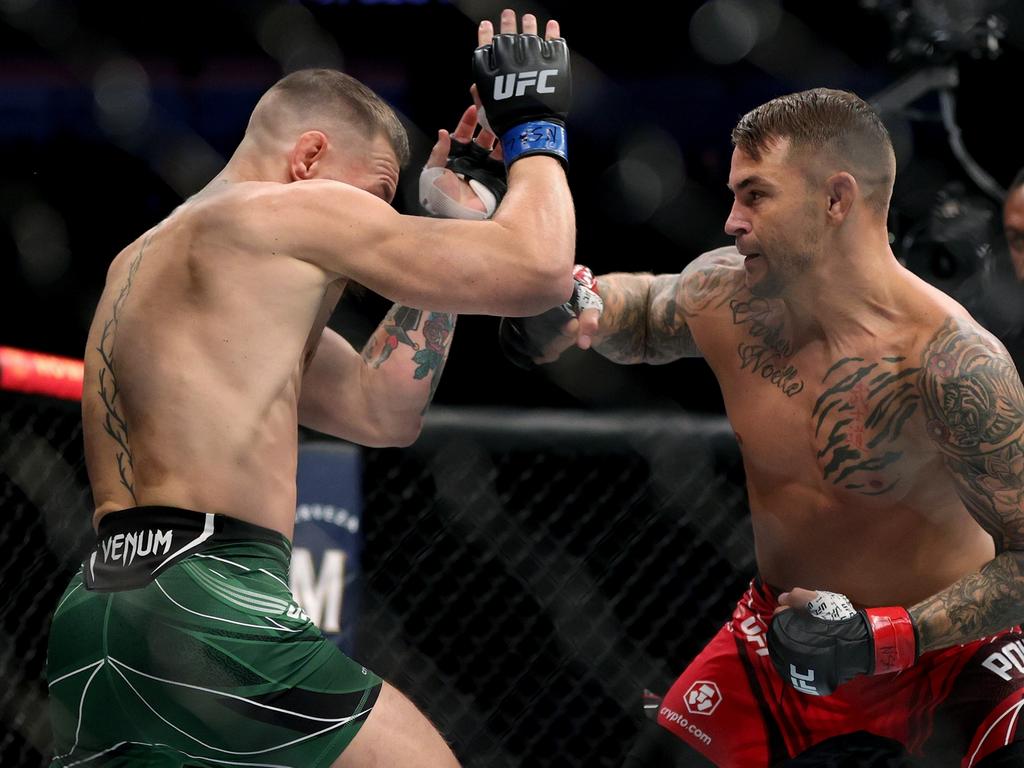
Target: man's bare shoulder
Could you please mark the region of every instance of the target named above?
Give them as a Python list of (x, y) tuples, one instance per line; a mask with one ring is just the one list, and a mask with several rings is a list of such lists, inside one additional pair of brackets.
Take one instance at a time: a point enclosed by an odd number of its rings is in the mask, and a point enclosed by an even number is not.
[(284, 230), (302, 226), (302, 222), (317, 216), (328, 216), (332, 222), (365, 221), (368, 211), (391, 207), (368, 192), (343, 182), (328, 180), (306, 180), (287, 183), (256, 181), (234, 182), (212, 187), (191, 198), (169, 218), (182, 215), (191, 217), (196, 224), (208, 223), (217, 227), (242, 227), (245, 231), (262, 233), (275, 227)]
[(919, 384), (929, 422), (929, 433), (944, 452), (972, 451), (984, 446), (1000, 445), (1003, 440), (1016, 434), (1024, 417), (1024, 394), (1021, 390), (1020, 377), (1004, 345), (955, 300), (919, 278), (913, 277), (913, 306), (918, 319), (914, 353), (920, 366)]
[(706, 268), (714, 266), (741, 271), (743, 266), (744, 256), (738, 252), (735, 246), (724, 246), (703, 253), (697, 257), (688, 265), (686, 269), (695, 268)]
[(681, 305), (685, 315), (692, 318), (706, 311), (728, 306), (728, 301), (746, 290), (744, 265), (744, 258), (733, 245), (704, 252), (686, 266), (680, 276), (681, 290)]
[(387, 203), (370, 193), (348, 184), (330, 180), (308, 180), (288, 183), (262, 182), (235, 182), (212, 187), (190, 199), (166, 220), (166, 224), (179, 217), (190, 233), (206, 242), (215, 242), (227, 247), (257, 254), (288, 257), (311, 264), (334, 276), (348, 276), (348, 255), (359, 253), (395, 229), (395, 219), (398, 215)]
[(917, 332), (914, 352), (924, 353), (937, 337), (950, 328), (960, 328), (990, 339), (992, 343), (1001, 347), (1000, 342), (971, 315), (963, 306), (950, 296), (913, 273), (907, 271), (908, 287), (908, 308), (916, 320)]

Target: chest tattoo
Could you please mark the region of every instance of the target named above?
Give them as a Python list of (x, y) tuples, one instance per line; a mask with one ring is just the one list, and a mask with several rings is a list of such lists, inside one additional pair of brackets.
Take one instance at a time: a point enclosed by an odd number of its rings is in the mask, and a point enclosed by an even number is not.
[(871, 496), (881, 495), (892, 491), (900, 481), (895, 466), (904, 455), (899, 438), (907, 422), (921, 403), (917, 382), (920, 367), (903, 368), (904, 357), (884, 357), (874, 363), (859, 357), (847, 357), (836, 362), (822, 379), (823, 390), (812, 410), (817, 457), (825, 479), (848, 490)]

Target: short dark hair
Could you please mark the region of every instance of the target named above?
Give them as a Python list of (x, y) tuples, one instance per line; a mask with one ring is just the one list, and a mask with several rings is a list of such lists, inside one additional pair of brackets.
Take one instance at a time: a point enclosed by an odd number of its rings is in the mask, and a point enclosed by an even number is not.
[(266, 96), (283, 99), (287, 108), (303, 114), (327, 111), (325, 107), (333, 113), (335, 104), (342, 108), (335, 116), (341, 121), (352, 125), (370, 137), (382, 134), (387, 138), (401, 166), (406, 165), (410, 157), (409, 143), (407, 133), (393, 109), (371, 89), (351, 76), (337, 70), (322, 68), (298, 70), (278, 80), (267, 92)]
[(875, 110), (865, 101), (851, 92), (824, 88), (816, 88), (779, 97), (759, 106), (742, 117), (732, 132), (732, 143), (757, 161), (776, 139), (789, 139), (793, 151), (817, 153), (826, 153), (849, 164), (855, 176), (860, 176), (859, 181), (880, 186), (884, 193), (868, 195), (877, 209), (884, 212), (888, 205), (895, 176), (894, 152), (888, 131)]

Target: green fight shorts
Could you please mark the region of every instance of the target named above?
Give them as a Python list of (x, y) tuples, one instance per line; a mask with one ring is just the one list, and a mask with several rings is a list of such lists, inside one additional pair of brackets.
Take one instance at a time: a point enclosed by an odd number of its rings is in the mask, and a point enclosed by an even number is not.
[(381, 690), (381, 679), (340, 652), (309, 619), (294, 600), (287, 583), (291, 544), (279, 533), (224, 516), (160, 507), (140, 507), (106, 515), (100, 522), (96, 546), (68, 586), (54, 613), (48, 651), (47, 672), (55, 750), (52, 767), (167, 766), (310, 768), (332, 765), (366, 720)]

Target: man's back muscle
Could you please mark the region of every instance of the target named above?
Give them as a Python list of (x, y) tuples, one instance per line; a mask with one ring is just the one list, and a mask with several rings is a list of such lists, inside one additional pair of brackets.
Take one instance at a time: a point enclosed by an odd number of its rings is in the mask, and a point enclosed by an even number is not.
[[(289, 533), (294, 497), (296, 407), (303, 359), (331, 276), (317, 267), (274, 250), (274, 243), (255, 244), (226, 227), (208, 225), (207, 198), (194, 198), (122, 252), (113, 263), (88, 339), (83, 407), (88, 462), (98, 514), (132, 505), (163, 504), (228, 514)], [(244, 197), (233, 188), (211, 194), (218, 206), (244, 206)]]

